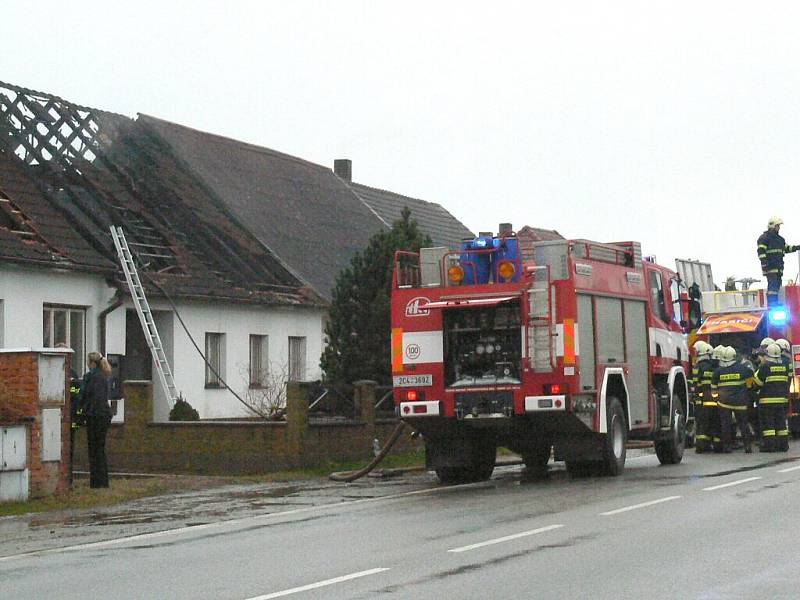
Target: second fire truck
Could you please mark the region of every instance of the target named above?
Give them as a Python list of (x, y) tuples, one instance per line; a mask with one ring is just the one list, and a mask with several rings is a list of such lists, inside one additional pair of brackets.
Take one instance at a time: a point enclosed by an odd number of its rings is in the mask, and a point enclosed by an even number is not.
[(617, 476), (624, 468), (628, 439), (653, 440), (659, 460), (667, 465), (681, 462), (686, 438), (689, 356), (684, 332), (688, 330), (685, 289), (674, 271), (643, 259), (637, 242), (602, 243), (579, 239), (522, 243), (507, 225), (498, 235), (484, 234), (463, 242), (458, 253), (442, 248), (423, 248), (419, 254), (397, 252), (392, 295), (392, 362), (394, 398), (400, 417), (424, 435), (427, 467), (434, 469), (442, 482), (480, 481), (491, 477), (498, 445), (520, 453), (530, 471), (544, 472), (552, 451), (571, 473), (600, 472)]

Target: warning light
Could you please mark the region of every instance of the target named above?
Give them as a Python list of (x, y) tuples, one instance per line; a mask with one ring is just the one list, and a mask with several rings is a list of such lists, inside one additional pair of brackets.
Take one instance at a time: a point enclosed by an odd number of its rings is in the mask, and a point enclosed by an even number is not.
[(515, 268), (514, 264), (510, 261), (505, 261), (499, 262), (498, 271), (499, 275), (504, 279), (508, 280), (512, 279), (515, 273)]
[(550, 390), (551, 394), (560, 394), (561, 392), (561, 385), (559, 384), (553, 384), (550, 386)]
[(788, 317), (788, 312), (786, 308), (781, 306), (773, 308), (769, 311), (769, 320), (772, 325), (779, 326), (786, 324)]
[(459, 284), (463, 281), (465, 274), (464, 269), (459, 265), (455, 265), (448, 268), (448, 276), (449, 280), (455, 284)]
[(410, 401), (416, 401), (418, 398), (418, 394), (416, 390), (409, 390), (407, 393), (407, 400)]

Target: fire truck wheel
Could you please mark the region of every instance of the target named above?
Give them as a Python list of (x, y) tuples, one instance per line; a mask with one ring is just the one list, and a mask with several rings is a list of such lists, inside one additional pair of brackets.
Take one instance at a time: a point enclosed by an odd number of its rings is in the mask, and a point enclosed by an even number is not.
[(620, 475), (624, 468), (626, 456), (627, 430), (624, 413), (620, 402), (617, 398), (611, 397), (607, 399), (607, 433), (604, 438), (602, 466), (605, 474), (615, 476)]
[(673, 394), (673, 405), (676, 406), (672, 421), (673, 421), (671, 430), (667, 438), (655, 441), (655, 450), (659, 460), (662, 465), (669, 464), (677, 464), (681, 462), (684, 451), (686, 440), (686, 425), (682, 407), (679, 399)]

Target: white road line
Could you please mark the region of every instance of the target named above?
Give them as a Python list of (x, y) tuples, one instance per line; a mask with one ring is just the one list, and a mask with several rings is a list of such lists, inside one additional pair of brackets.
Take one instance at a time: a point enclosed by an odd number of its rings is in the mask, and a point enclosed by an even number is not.
[(332, 503), (315, 506), (310, 506), (238, 519), (234, 519), (170, 529), (100, 541), (32, 551), (14, 555), (0, 556), (0, 563), (14, 560), (67, 552), (108, 547), (186, 533), (193, 533), (208, 529), (214, 529), (234, 526), (244, 526), (250, 523), (341, 507), (349, 507), (362, 504), (421, 495), (450, 492), (465, 488), (480, 488), (486, 485), (473, 483), (442, 487), (421, 489), (378, 497)]
[(624, 507), (617, 509), (601, 513), (599, 513), (599, 516), (610, 516), (630, 511), (655, 505), (665, 502), (682, 498), (682, 496), (672, 496)]
[(375, 568), (368, 570), (350, 574), (310, 584), (273, 593), (250, 598), (247, 600), (267, 600), (323, 587), (375, 574), (389, 570), (389, 568)]
[(525, 537), (542, 533), (564, 527), (564, 524), (555, 524), (536, 529), (522, 532), (490, 540), (452, 549), (448, 550), (448, 552), (455, 553), (460, 553), (483, 547), (497, 544)]
[(796, 466), (795, 466), (778, 470), (779, 473), (784, 473), (791, 472), (796, 470), (800, 470), (800, 465)]
[(739, 480), (718, 485), (705, 488), (702, 489), (702, 491), (712, 491), (742, 484), (761, 479), (763, 478), (759, 476), (755, 476)]

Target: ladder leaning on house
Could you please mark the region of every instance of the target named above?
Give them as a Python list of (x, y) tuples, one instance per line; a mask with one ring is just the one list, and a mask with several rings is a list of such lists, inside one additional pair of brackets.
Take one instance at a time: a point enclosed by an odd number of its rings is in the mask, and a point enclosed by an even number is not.
[(171, 405), (179, 398), (171, 369), (166, 357), (160, 337), (143, 287), (131, 252), (123, 231), (121, 227), (111, 226), (111, 232), (112, 238), (141, 324), (145, 338), (149, 347), (155, 363), (160, 382)]

